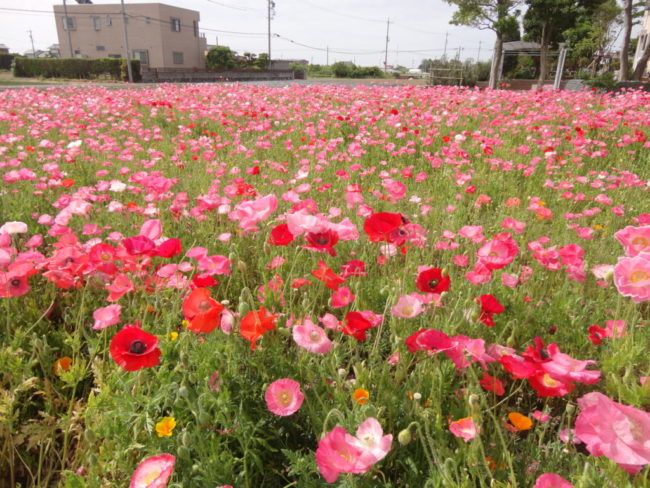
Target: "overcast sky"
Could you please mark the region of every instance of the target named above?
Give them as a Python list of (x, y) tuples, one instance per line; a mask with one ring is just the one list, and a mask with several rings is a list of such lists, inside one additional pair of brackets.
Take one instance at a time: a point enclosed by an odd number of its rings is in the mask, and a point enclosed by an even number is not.
[[(476, 58), (480, 51), (480, 59), (489, 59), (494, 39), (493, 32), (449, 25), (449, 21), (454, 9), (442, 0), (275, 0), (276, 6), (271, 32), (281, 36), (272, 38), (272, 58), (305, 59), (313, 63), (325, 64), (327, 55), (325, 49), (330, 46), (329, 62), (352, 61), (359, 65), (383, 65), (386, 31), (386, 20), (390, 19), (388, 63), (417, 68), (422, 59), (440, 57), (444, 51), (445, 33), (448, 33), (447, 56), (456, 56), (458, 47), (462, 48), (461, 58)], [(267, 52), (267, 39), (266, 0), (167, 0), (162, 3), (199, 11), (201, 16), (200, 27), (211, 44), (226, 45), (240, 53), (247, 51), (256, 53)], [(62, 4), (62, 0), (0, 0), (0, 43), (7, 45), (12, 52), (22, 53), (31, 48), (28, 32), (31, 28), (36, 49), (45, 49), (58, 41), (51, 7), (56, 4)], [(119, 3), (115, 0), (93, 0), (94, 4)], [(132, 0), (125, 0), (128, 14), (128, 4), (147, 2)], [(68, 0), (68, 4), (76, 4), (75, 0)]]

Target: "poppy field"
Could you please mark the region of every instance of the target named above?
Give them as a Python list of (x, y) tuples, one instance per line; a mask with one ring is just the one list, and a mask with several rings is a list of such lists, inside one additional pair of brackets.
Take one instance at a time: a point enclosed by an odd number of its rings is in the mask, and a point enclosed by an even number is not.
[(472, 487), (650, 487), (650, 93), (513, 92), (441, 87), (323, 86), (267, 87), (223, 84), (116, 89), (93, 86), (2, 91), (0, 102), (0, 486), (161, 488)]

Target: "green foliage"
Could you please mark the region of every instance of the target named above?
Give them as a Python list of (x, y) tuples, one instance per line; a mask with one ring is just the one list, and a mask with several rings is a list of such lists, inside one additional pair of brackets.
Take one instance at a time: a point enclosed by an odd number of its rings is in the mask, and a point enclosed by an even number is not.
[(616, 88), (617, 82), (614, 72), (607, 72), (603, 74), (595, 77), (589, 77), (584, 80), (587, 85), (593, 88), (598, 89), (602, 91), (611, 91)]
[(310, 64), (305, 68), (307, 68), (307, 72), (310, 77), (329, 77), (333, 76), (332, 70), (330, 66), (315, 64)]
[(340, 78), (384, 78), (384, 73), (380, 68), (375, 66), (371, 67), (366, 67), (358, 66), (352, 63), (346, 62), (338, 62), (331, 65), (331, 70), (335, 77)]
[(354, 66), (352, 63), (342, 62), (337, 62), (331, 65), (331, 70), (335, 77), (340, 78), (347, 78), (351, 76)]
[(226, 46), (216, 46), (209, 50), (206, 61), (208, 68), (216, 70), (224, 70), (233, 69), (237, 66), (236, 53)]
[(516, 0), (445, 0), (448, 4), (456, 6), (457, 8), (452, 17), (451, 24), (464, 25), (481, 29), (487, 29), (492, 30), (500, 36), (513, 31), (513, 27), (518, 25), (516, 19), (520, 13), (515, 9), (519, 2)]
[(12, 63), (16, 55), (14, 54), (0, 53), (0, 70), (10, 70), (12, 67)]
[[(126, 60), (119, 58), (87, 59), (77, 58), (51, 59), (16, 57), (14, 60), (13, 71), (14, 76), (21, 77), (62, 78), (69, 79), (89, 79), (108, 78), (114, 80), (128, 80)], [(131, 60), (134, 81), (141, 81), (140, 60)]]

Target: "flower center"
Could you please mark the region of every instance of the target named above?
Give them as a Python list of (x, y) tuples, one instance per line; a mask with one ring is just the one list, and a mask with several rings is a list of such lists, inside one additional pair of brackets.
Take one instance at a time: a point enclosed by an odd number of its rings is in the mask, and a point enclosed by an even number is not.
[(146, 351), (147, 347), (147, 346), (143, 341), (139, 340), (136, 340), (131, 343), (129, 348), (129, 352), (133, 354), (142, 354)]
[(208, 312), (211, 308), (211, 304), (208, 300), (204, 300), (199, 303), (198, 307), (201, 312), (204, 313)]
[(314, 242), (319, 245), (326, 245), (329, 241), (328, 236), (321, 234), (317, 234), (313, 239)]
[(143, 481), (146, 485), (147, 485), (151, 483), (160, 476), (161, 472), (159, 471), (152, 471), (146, 475)]
[(435, 279), (428, 281), (428, 285), (430, 288), (434, 288), (438, 286), (439, 285), (439, 281)]
[(110, 261), (111, 259), (111, 258), (110, 254), (106, 253), (104, 253), (99, 257), (104, 261)]
[(559, 385), (559, 382), (554, 379), (548, 374), (544, 374), (542, 381), (543, 384), (548, 387), (553, 388)]
[(650, 244), (647, 238), (642, 236), (637, 236), (631, 240), (631, 244), (635, 246), (641, 246), (646, 247)]
[(632, 283), (636, 283), (641, 281), (648, 280), (650, 276), (647, 271), (641, 270), (636, 270), (631, 274), (629, 279)]
[(316, 331), (311, 331), (309, 334), (309, 340), (315, 343), (320, 342), (320, 334)]
[(291, 400), (291, 396), (288, 392), (284, 391), (279, 394), (278, 399), (279, 403), (283, 406), (287, 406), (290, 402)]
[(10, 285), (13, 287), (17, 287), (21, 284), (21, 280), (19, 278), (15, 278), (10, 281)]
[(411, 306), (406, 306), (402, 308), (402, 314), (405, 315), (409, 316), (413, 314), (414, 312), (414, 308)]

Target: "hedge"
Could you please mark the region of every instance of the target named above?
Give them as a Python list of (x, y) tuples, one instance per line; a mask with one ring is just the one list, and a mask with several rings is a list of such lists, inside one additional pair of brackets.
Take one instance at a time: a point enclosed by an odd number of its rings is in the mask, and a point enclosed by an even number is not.
[(15, 56), (14, 54), (0, 53), (0, 69), (3, 70), (10, 70), (11, 68), (12, 62)]
[[(15, 57), (13, 71), (15, 77), (33, 77), (79, 79), (95, 79), (101, 76), (107, 76), (114, 80), (128, 80), (126, 60), (122, 58), (89, 59), (83, 58), (66, 58), (62, 59), (48, 58), (35, 58)], [(134, 81), (141, 81), (140, 60), (131, 60)]]

